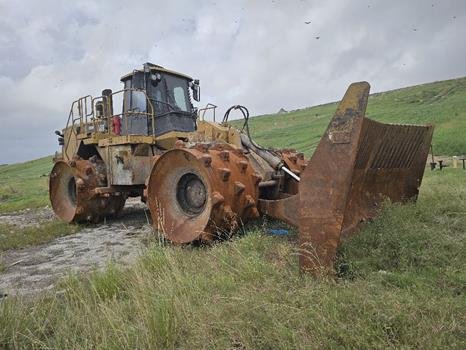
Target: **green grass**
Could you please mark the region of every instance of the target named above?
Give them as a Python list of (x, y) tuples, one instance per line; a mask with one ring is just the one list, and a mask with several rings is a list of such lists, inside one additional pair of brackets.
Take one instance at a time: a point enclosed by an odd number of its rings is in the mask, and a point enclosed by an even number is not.
[[(375, 94), (370, 96), (366, 113), (367, 116), (378, 121), (389, 123), (427, 124), (435, 124), (433, 143), (435, 153), (443, 155), (466, 155), (466, 82), (466, 77), (452, 80), (443, 81)], [(256, 117), (250, 120), (250, 125), (253, 137), (262, 145), (272, 147), (291, 147), (303, 151), (308, 155), (312, 153), (324, 132), (337, 107), (336, 102), (304, 109), (284, 114), (275, 114)], [(235, 126), (241, 126), (243, 121), (234, 121)]]
[[(8, 298), (0, 302), (0, 348), (49, 348), (64, 349), (87, 348), (253, 348), (267, 349), (352, 348), (466, 348), (466, 171), (448, 168), (445, 171), (426, 172), (418, 202), (404, 206), (387, 203), (381, 214), (340, 247), (337, 264), (338, 278), (316, 280), (298, 272), (296, 236), (275, 237), (264, 234), (264, 225), (248, 226), (243, 235), (211, 247), (179, 247), (153, 244), (134, 266), (120, 268), (110, 265), (106, 270), (78, 276), (70, 275), (57, 288), (61, 293), (45, 293), (33, 301), (20, 298)], [(370, 98), (368, 113), (372, 118), (387, 122), (436, 123), (434, 145), (439, 153), (451, 155), (465, 153), (466, 82), (464, 78), (379, 94)], [(264, 145), (296, 148), (310, 154), (317, 143), (336, 107), (330, 104), (278, 116), (262, 116), (251, 120), (254, 136)], [(49, 157), (34, 162), (0, 167), (0, 183), (2, 190), (9, 185), (16, 192), (1, 202), (0, 211), (15, 210), (24, 206), (41, 206), (46, 204), (46, 178), (40, 176), (52, 167)]]
[(458, 169), (448, 169), (443, 172), (427, 173), (418, 203), (404, 206), (387, 203), (383, 213), (341, 247), (338, 263), (340, 275), (337, 279), (315, 280), (298, 272), (295, 237), (273, 237), (264, 234), (261, 226), (249, 227), (245, 235), (212, 247), (196, 248), (153, 245), (134, 266), (123, 270), (110, 265), (105, 271), (65, 279), (60, 287), (64, 292), (57, 295), (46, 294), (33, 303), (18, 298), (8, 299), (0, 303), (0, 346), (15, 348), (29, 347), (66, 349), (79, 348), (287, 348), (449, 348), (464, 349), (466, 345), (466, 190), (464, 184), (466, 173)]
[(40, 244), (47, 242), (55, 238), (75, 233), (79, 230), (79, 226), (67, 224), (60, 221), (55, 220), (53, 221), (45, 222), (35, 226), (20, 227), (15, 225), (7, 224), (0, 224), (0, 252), (10, 249), (17, 249)]
[(4, 165), (0, 166), (0, 212), (11, 212), (26, 208), (34, 208), (43, 207), (49, 204), (48, 195), (48, 176), (52, 167), (52, 157), (48, 156), (43, 158), (23, 163), (8, 165)]

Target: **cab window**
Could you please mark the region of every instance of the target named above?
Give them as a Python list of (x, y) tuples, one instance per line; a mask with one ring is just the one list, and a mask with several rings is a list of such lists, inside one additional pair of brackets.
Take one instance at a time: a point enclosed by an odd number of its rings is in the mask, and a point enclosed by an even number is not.
[(183, 88), (183, 87), (178, 86), (173, 88), (173, 93), (176, 105), (179, 108), (183, 111), (188, 111), (188, 109), (185, 96), (185, 92)]
[(146, 112), (146, 95), (141, 91), (132, 91), (131, 108), (132, 112)]

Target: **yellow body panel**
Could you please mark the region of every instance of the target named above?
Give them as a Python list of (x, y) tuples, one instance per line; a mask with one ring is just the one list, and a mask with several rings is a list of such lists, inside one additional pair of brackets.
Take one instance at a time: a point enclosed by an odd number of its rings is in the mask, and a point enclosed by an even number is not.
[(78, 136), (85, 136), (83, 137), (78, 137), (78, 139), (82, 139), (85, 145), (96, 144), (98, 144), (100, 140), (104, 139), (109, 137), (109, 135), (104, 133), (94, 133), (96, 134), (91, 134), (91, 136), (81, 135)]
[(134, 135), (118, 135), (113, 136), (108, 136), (106, 138), (99, 140), (98, 145), (101, 147), (112, 145), (129, 144), (154, 144), (156, 140), (156, 136)]
[(76, 153), (81, 142), (85, 145), (95, 145), (102, 148), (115, 145), (142, 144), (156, 145), (158, 147), (166, 150), (174, 148), (175, 144), (179, 139), (189, 143), (204, 142), (224, 142), (236, 147), (241, 147), (241, 142), (239, 130), (229, 125), (222, 125), (217, 123), (206, 121), (197, 121), (197, 130), (193, 132), (183, 132), (173, 131), (159, 136), (137, 135), (113, 135), (109, 133), (76, 134), (71, 127), (64, 129), (64, 135), (65, 145), (62, 152), (64, 160), (71, 160)]
[(76, 153), (79, 145), (79, 140), (78, 142), (77, 136), (75, 132), (73, 132), (72, 127), (70, 127), (63, 130), (64, 140), (64, 145), (62, 148), (62, 155), (63, 159), (68, 160), (66, 161), (71, 160)]

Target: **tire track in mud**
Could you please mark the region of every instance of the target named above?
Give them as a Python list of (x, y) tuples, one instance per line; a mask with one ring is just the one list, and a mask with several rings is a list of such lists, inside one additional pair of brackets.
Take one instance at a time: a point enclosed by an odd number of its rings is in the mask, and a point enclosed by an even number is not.
[[(2, 294), (30, 296), (49, 289), (53, 288), (59, 279), (70, 273), (80, 273), (103, 268), (111, 261), (119, 265), (126, 265), (134, 261), (146, 249), (143, 240), (152, 234), (152, 229), (148, 219), (147, 207), (141, 202), (129, 199), (120, 217), (95, 226), (85, 226), (77, 233), (55, 239), (42, 245), (0, 252), (0, 258), (5, 269), (0, 274), (0, 299)], [(55, 219), (51, 209), (45, 208), (37, 211), (27, 210), (11, 214), (0, 214), (0, 223), (13, 224), (19, 228), (27, 226), (38, 225), (42, 222)]]

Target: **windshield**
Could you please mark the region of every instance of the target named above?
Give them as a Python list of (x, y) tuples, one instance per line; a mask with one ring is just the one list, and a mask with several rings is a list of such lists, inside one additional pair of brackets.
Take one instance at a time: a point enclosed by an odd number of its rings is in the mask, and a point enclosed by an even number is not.
[(155, 106), (160, 112), (165, 111), (169, 107), (177, 111), (190, 112), (192, 107), (190, 101), (188, 89), (188, 80), (169, 74), (163, 74), (161, 81), (158, 82), (156, 86), (152, 85), (151, 97), (156, 102)]

